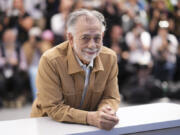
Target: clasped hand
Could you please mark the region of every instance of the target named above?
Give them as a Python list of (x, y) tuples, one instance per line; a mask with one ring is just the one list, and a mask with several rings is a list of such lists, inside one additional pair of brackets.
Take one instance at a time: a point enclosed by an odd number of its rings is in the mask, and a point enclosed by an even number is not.
[(100, 110), (92, 112), (88, 112), (87, 119), (87, 123), (94, 126), (101, 128), (101, 129), (110, 130), (116, 125), (119, 121), (118, 117), (117, 117), (115, 112), (111, 107), (107, 105), (107, 106), (102, 107)]

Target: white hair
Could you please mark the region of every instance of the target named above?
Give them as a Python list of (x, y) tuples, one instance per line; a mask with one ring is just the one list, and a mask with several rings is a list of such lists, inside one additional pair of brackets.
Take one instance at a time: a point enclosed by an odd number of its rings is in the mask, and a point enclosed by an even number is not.
[(106, 24), (104, 16), (99, 12), (95, 10), (80, 9), (80, 10), (75, 11), (70, 14), (67, 20), (66, 26), (67, 28), (67, 32), (70, 33), (74, 33), (74, 24), (75, 26), (77, 19), (78, 21), (78, 18), (82, 16), (93, 17), (97, 18), (97, 20), (101, 23), (102, 27), (102, 32), (104, 32), (106, 27)]

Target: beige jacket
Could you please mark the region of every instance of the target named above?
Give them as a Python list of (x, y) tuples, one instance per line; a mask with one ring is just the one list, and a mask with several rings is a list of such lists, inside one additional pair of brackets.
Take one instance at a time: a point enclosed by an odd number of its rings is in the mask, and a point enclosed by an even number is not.
[(83, 91), (85, 78), (85, 72), (80, 66), (76, 59), (72, 49), (68, 42), (65, 42), (45, 52), (41, 58), (39, 65), (38, 72), (36, 80), (37, 89), (38, 89), (37, 97), (33, 104), (32, 110), (31, 117), (35, 117), (48, 116), (52, 118), (57, 121), (62, 121), (67, 122), (87, 124), (86, 119), (87, 115), (87, 111), (94, 111), (99, 109), (103, 106), (108, 104), (115, 110), (119, 108), (120, 98), (118, 87), (117, 78), (118, 71), (117, 60), (115, 52), (103, 46), (99, 56), (96, 57), (94, 61), (94, 66), (91, 73), (89, 85), (87, 91), (84, 102), (81, 108), (79, 108)]

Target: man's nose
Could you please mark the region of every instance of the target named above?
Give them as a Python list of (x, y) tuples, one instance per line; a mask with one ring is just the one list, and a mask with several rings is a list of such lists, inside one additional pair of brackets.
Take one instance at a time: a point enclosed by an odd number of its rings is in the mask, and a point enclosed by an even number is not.
[(91, 49), (96, 48), (96, 44), (94, 40), (95, 39), (91, 39), (88, 45), (88, 48), (93, 48)]

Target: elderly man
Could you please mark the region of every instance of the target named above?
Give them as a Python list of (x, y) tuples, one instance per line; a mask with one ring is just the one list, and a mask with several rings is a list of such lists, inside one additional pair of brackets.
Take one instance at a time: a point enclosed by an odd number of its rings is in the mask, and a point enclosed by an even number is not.
[(68, 41), (65, 42), (45, 52), (41, 58), (39, 65), (36, 84), (38, 89), (37, 98), (34, 102), (31, 115), (33, 117), (48, 116), (57, 121), (64, 122), (87, 124), (108, 130), (112, 129), (119, 121), (116, 115), (116, 112), (119, 106), (120, 98), (118, 89), (117, 78), (118, 70), (116, 54), (111, 50), (101, 45), (105, 29), (105, 20), (101, 13), (83, 9), (71, 13), (67, 21), (67, 35)]

